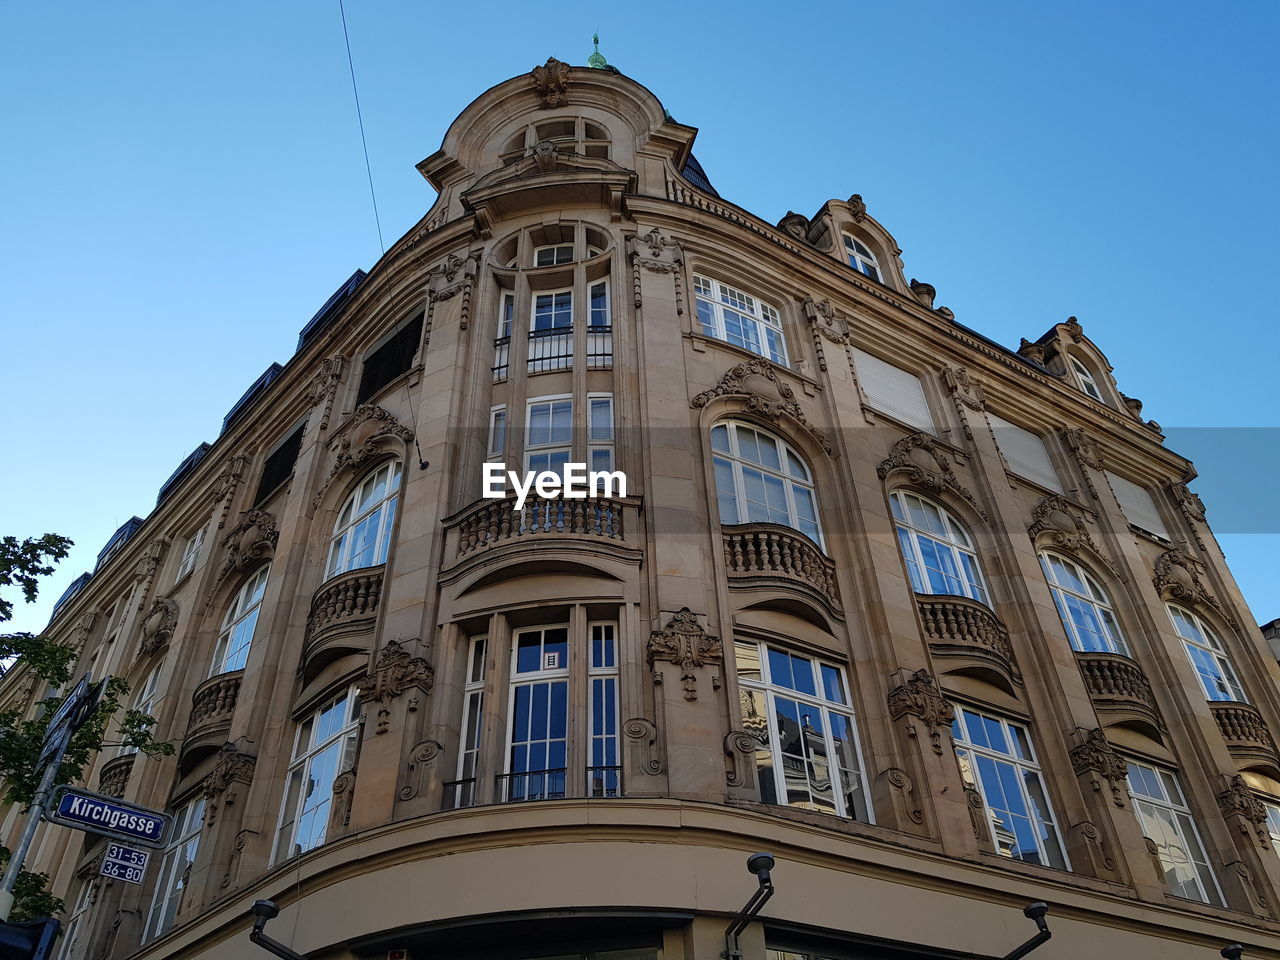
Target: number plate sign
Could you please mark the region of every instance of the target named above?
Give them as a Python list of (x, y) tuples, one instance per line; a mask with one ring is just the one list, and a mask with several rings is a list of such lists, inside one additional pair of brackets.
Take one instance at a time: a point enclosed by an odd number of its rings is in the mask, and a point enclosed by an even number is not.
[(123, 802), (115, 798), (64, 785), (54, 790), (50, 806), (44, 813), (44, 818), (50, 822), (152, 848), (162, 848), (165, 844), (172, 818), (167, 814)]
[(137, 884), (143, 883), (150, 856), (149, 852), (132, 848), (116, 842), (109, 842), (99, 871), (100, 875), (130, 883)]

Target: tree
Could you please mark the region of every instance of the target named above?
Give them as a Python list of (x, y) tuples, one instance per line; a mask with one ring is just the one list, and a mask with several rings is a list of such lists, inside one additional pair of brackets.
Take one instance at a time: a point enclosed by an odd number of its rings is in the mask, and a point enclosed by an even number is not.
[[(173, 754), (173, 745), (157, 741), (152, 737), (153, 718), (137, 710), (127, 710), (119, 717), (122, 701), (130, 689), (124, 678), (110, 677), (105, 680), (103, 696), (97, 708), (72, 739), (54, 782), (61, 785), (79, 780), (95, 755), (108, 745), (130, 746), (152, 757)], [(28, 704), (24, 701), (0, 712), (0, 777), (4, 792), (0, 802), (30, 804), (37, 789), (41, 771), (37, 764), (47, 720), (66, 696), (62, 693), (55, 693), (41, 700), (43, 708), (35, 719), (26, 719)], [(0, 663), (6, 665), (4, 672), (24, 671), (48, 690), (60, 690), (70, 681), (79, 650), (37, 634), (23, 632), (0, 635)], [(18, 586), (26, 603), (34, 602), (38, 594), (38, 579), (53, 572), (53, 562), (64, 558), (73, 542), (55, 533), (19, 541), (13, 536), (0, 537), (0, 589)], [(64, 904), (45, 890), (48, 875), (22, 871), (17, 880), (12, 920), (17, 922), (61, 912)], [(0, 624), (10, 621), (13, 611), (13, 602), (0, 594)], [(109, 742), (105, 735), (114, 721), (119, 737)], [(7, 864), (11, 851), (0, 846), (0, 864)]]

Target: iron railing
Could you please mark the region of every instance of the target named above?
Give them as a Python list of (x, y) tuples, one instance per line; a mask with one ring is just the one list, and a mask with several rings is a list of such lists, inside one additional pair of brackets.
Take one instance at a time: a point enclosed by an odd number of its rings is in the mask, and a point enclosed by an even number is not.
[(567, 370), (572, 367), (573, 347), (572, 327), (557, 327), (552, 329), (530, 331), (529, 336), (528, 373), (535, 373)]

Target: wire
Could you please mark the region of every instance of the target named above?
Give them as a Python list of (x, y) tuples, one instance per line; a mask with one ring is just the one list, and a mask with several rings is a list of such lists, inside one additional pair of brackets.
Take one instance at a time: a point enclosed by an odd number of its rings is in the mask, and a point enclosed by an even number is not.
[(381, 250), (384, 255), (386, 250), (381, 227), (368, 152), (367, 143), (356, 81), (343, 0), (339, 0), (339, 4), (347, 52), (352, 85), (364, 155), (373, 208)]

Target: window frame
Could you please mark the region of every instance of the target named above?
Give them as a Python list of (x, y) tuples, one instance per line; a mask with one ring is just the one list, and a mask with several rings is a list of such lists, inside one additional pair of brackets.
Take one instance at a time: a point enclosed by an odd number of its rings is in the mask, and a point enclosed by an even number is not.
[[(748, 636), (734, 638), (735, 671), (740, 690), (748, 695), (739, 697), (741, 712), (757, 708), (749, 693), (756, 692), (762, 695), (768, 741), (767, 746), (773, 781), (771, 788), (766, 788), (767, 771), (761, 767), (760, 761), (764, 746), (757, 734), (747, 733), (760, 745), (756, 750), (756, 769), (762, 803), (791, 807), (874, 824), (874, 811), (851, 683), (845, 666), (837, 661), (802, 649)], [(832, 809), (823, 809), (813, 800), (816, 769), (814, 755), (808, 752), (808, 737), (795, 738), (806, 752), (800, 758), (783, 750), (782, 733), (776, 720), (781, 712), (777, 705), (779, 697), (792, 703), (801, 724), (810, 717), (805, 708), (820, 711), (826, 770), (836, 774), (827, 780)], [(774, 654), (786, 658), (794, 676), (794, 661), (803, 660), (810, 665), (809, 677), (814, 690), (813, 694), (773, 678)], [(803, 760), (809, 802), (790, 803), (786, 763), (787, 758)], [(851, 739), (849, 743), (854, 767), (848, 770), (842, 765), (833, 730), (832, 714), (845, 719)], [(744, 648), (754, 648), (755, 659), (748, 662), (759, 665), (759, 678), (744, 675)], [(829, 677), (824, 668), (834, 671), (841, 699), (832, 699), (825, 691)], [(845, 786), (846, 773), (851, 773), (859, 782)], [(853, 803), (854, 811), (849, 810), (851, 795), (856, 797)], [(742, 717), (744, 730), (748, 728), (747, 717)]]
[[(328, 822), (332, 814), (333, 784), (337, 777), (353, 769), (358, 756), (363, 715), (357, 686), (353, 685), (337, 696), (329, 695), (295, 725), (293, 744), (286, 769), (280, 809), (273, 837), (272, 865), (277, 865), (315, 849), (328, 841)], [(322, 809), (326, 812), (318, 836), (313, 834), (306, 846), (296, 850), (300, 823), (308, 814)], [(340, 705), (343, 709), (343, 721), (331, 732), (317, 740), (319, 719)], [(332, 770), (324, 772), (325, 783), (314, 775), (314, 764), (333, 747), (337, 748)], [(298, 789), (293, 798), (293, 811), (288, 810), (296, 774)], [(321, 799), (308, 810), (306, 801), (317, 794)], [(303, 782), (318, 785), (307, 792), (302, 789)], [(305, 729), (308, 743), (302, 744)]]
[[(203, 826), (206, 799), (198, 794), (174, 810), (171, 838), (161, 854), (151, 904), (146, 916), (141, 941), (143, 945), (162, 935), (174, 926), (187, 890), (187, 874), (198, 855)], [(172, 914), (167, 916), (169, 904), (177, 898)]]
[(1085, 394), (1100, 402), (1106, 402), (1096, 379), (1086, 364), (1075, 356), (1068, 353), (1067, 358), (1068, 364), (1072, 370), (1078, 386)]
[[(444, 804), (446, 809), (455, 809), (476, 804), (478, 777), (482, 763), (485, 722), (484, 703), (487, 695), (488, 663), (488, 636), (482, 635), (468, 639), (463, 689), (463, 711), (459, 728), (459, 746), (454, 781), (444, 784), (445, 791)], [(451, 800), (447, 791), (451, 786), (455, 790)]]
[[(756, 523), (772, 523), (789, 528), (806, 537), (825, 553), (825, 543), (813, 469), (806, 457), (783, 438), (751, 422), (730, 417), (715, 422), (707, 433), (713, 479), (712, 487), (716, 494), (718, 514), (722, 527)], [(757, 520), (750, 519), (749, 504), (761, 502), (748, 500), (744, 468), (757, 471), (764, 477), (770, 477), (783, 483), (788, 519), (784, 524), (771, 519)], [(750, 460), (742, 454), (738, 434), (738, 429), (748, 429), (775, 442), (778, 446), (780, 467), (776, 469), (768, 465)], [(730, 465), (734, 484), (733, 502), (737, 519), (729, 523), (724, 516), (724, 499), (726, 492), (722, 485), (717, 460)], [(813, 512), (814, 534), (810, 534), (801, 526), (796, 494), (796, 488), (807, 491)], [(793, 457), (807, 473), (804, 479), (795, 478), (783, 464), (788, 464)], [(716, 431), (723, 426), (729, 439), (727, 451), (717, 449), (715, 445)]]
[[(586, 427), (587, 455), (587, 472), (600, 471), (613, 471), (615, 466), (616, 419), (613, 394), (604, 392), (589, 392), (586, 397), (587, 420)], [(596, 436), (596, 404), (605, 404), (607, 408), (607, 436)], [(603, 455), (606, 463), (597, 463), (597, 455)]]
[(207, 522), (185, 538), (183, 551), (176, 574), (174, 582), (175, 586), (183, 581), (194, 571), (199, 559), (199, 555), (209, 523)]
[[(989, 592), (973, 540), (967, 529), (945, 506), (910, 490), (898, 488), (890, 492), (891, 515), (896, 529), (900, 553), (908, 570), (908, 577), (916, 593), (923, 594), (961, 596), (991, 607)], [(943, 591), (925, 590), (925, 571), (933, 569), (925, 562), (921, 538), (931, 541), (937, 547), (944, 548), (952, 558), (953, 575), (939, 569), (941, 575), (961, 585), (962, 591), (948, 590)], [(959, 539), (941, 539), (939, 534), (916, 525), (911, 518), (912, 514), (901, 501), (910, 496), (937, 511), (947, 533), (959, 532)], [(969, 566), (962, 562), (965, 557), (970, 561)], [(935, 586), (930, 575), (929, 587)]]
[[(1037, 556), (1071, 649), (1081, 653), (1110, 653), (1132, 659), (1132, 655), (1108, 592), (1086, 567), (1074, 559), (1052, 550), (1039, 550)], [(1086, 645), (1080, 634), (1080, 624), (1072, 617), (1068, 617), (1067, 612), (1071, 607), (1068, 598), (1088, 607), (1100, 625), (1114, 627), (1114, 636), (1097, 634), (1105, 639), (1101, 649), (1094, 649)], [(1074, 588), (1060, 583), (1052, 565), (1053, 560), (1070, 567), (1089, 591), (1102, 597), (1084, 595)]]
[[(703, 335), (731, 345), (789, 369), (791, 365), (785, 329), (780, 312), (777, 307), (760, 297), (701, 273), (694, 273), (693, 278), (696, 318)], [(750, 346), (744, 335), (740, 344), (728, 336), (725, 315), (726, 309), (731, 309), (735, 316), (753, 325), (757, 347)], [(709, 308), (706, 312), (701, 308), (704, 304)], [(770, 331), (774, 334), (773, 340), (768, 335)]]
[[(235, 595), (224, 616), (215, 645), (209, 677), (237, 671), (244, 668), (251, 648), (272, 564), (267, 563), (247, 577)], [(251, 616), (253, 616), (253, 624), (244, 643), (232, 649), (231, 644), (236, 629)], [(239, 659), (239, 653), (243, 649), (244, 655), (238, 666), (228, 668), (227, 664)], [(257, 591), (258, 596), (247, 605), (242, 607), (242, 601)], [(249, 588), (261, 581), (259, 590)]]
[[(533, 471), (532, 460), (534, 456), (546, 455), (548, 459), (546, 470), (559, 473), (563, 476), (562, 468), (558, 471), (553, 468), (553, 456), (563, 452), (565, 464), (572, 460), (573, 452), (574, 413), (574, 398), (572, 394), (555, 394), (526, 398), (525, 410), (523, 460), (526, 473)], [(548, 442), (534, 444), (532, 437), (534, 408), (543, 405), (550, 407), (548, 418)], [(568, 423), (568, 437), (563, 441), (556, 439), (555, 426), (555, 404), (564, 403), (569, 404)]]
[[(571, 241), (565, 244), (564, 242), (538, 245), (533, 248), (531, 264), (534, 268), (561, 266), (573, 263), (577, 261), (575, 243)], [(545, 251), (552, 251), (552, 257), (550, 261), (545, 263), (539, 262), (540, 256)], [(567, 249), (568, 254), (566, 259), (561, 259), (560, 252)]]
[[(966, 789), (976, 790), (982, 799), (991, 842), (999, 855), (1053, 869), (1071, 871), (1064, 834), (1059, 822), (1030, 729), (1026, 724), (958, 702), (952, 728), (953, 747)], [(987, 759), (991, 765), (1004, 764), (1014, 770), (1024, 817), (1035, 829), (1036, 859), (1020, 856), (1006, 850), (996, 826), (996, 806), (988, 795), (988, 786), (978, 759)], [(990, 745), (978, 743), (969, 730), (969, 714), (983, 722), (983, 735), (990, 741), (988, 722), (998, 725), (1003, 743), (1013, 746), (1004, 751)], [(1035, 777), (1044, 806), (1043, 811), (1038, 811), (1036, 802), (1027, 789), (1027, 774)], [(1051, 829), (1061, 863), (1052, 862), (1054, 850), (1047, 848), (1044, 834), (1046, 826)], [(1008, 780), (1002, 773), (999, 777), (1002, 795), (1009, 788)], [(1016, 845), (1021, 842), (1015, 833), (1008, 830), (1007, 834)], [(1029, 756), (1022, 755), (1022, 745)]]
[(860, 273), (879, 283), (884, 283), (882, 269), (874, 252), (870, 246), (847, 231), (842, 231), (843, 243), (846, 264)]
[[(1198, 614), (1187, 606), (1166, 602), (1164, 606), (1176, 633), (1180, 639), (1185, 653), (1196, 675), (1208, 703), (1250, 703), (1237, 670), (1218, 633)], [(1219, 682), (1229, 688), (1218, 692), (1229, 694), (1234, 691), (1238, 696), (1216, 696), (1214, 691), (1210, 689), (1207, 678), (1194, 652), (1199, 651), (1211, 658), (1221, 675)], [(1199, 638), (1188, 637), (1180, 627), (1178, 616), (1190, 622), (1190, 626), (1200, 634)]]
[[(156, 704), (161, 698), (159, 679), (164, 664), (163, 660), (154, 665), (144, 677), (142, 683), (132, 701), (131, 709), (152, 716)], [(116, 756), (134, 755), (139, 752), (138, 747), (122, 743), (116, 750)]]
[[(568, 371), (573, 368), (574, 334), (576, 328), (575, 299), (573, 286), (531, 291), (529, 305), (528, 354), (526, 358), (526, 371), (528, 375)], [(538, 328), (539, 302), (542, 298), (551, 298), (550, 311), (544, 316), (549, 316), (552, 322), (548, 327)], [(538, 353), (550, 355), (535, 357), (533, 347), (536, 342), (548, 345)], [(556, 298), (567, 295), (567, 307), (559, 306)], [(555, 323), (555, 319), (567, 313), (568, 323)]]
[[(350, 571), (384, 565), (388, 559), (398, 511), (404, 464), (400, 458), (395, 457), (384, 461), (363, 474), (346, 499), (338, 512), (330, 539), (325, 568), (327, 581)], [(373, 563), (357, 565), (353, 564), (354, 530), (378, 513), (378, 527), (373, 540)], [(384, 495), (357, 514), (362, 492), (366, 485), (378, 479), (384, 471), (389, 471)], [(351, 514), (344, 524), (343, 519), (349, 509)]]
[[(502, 769), (496, 801), (501, 803), (563, 798), (569, 795), (569, 779), (572, 769), (571, 760), (574, 738), (571, 728), (574, 649), (571, 621), (564, 621), (512, 629)], [(521, 689), (547, 686), (545, 737), (535, 739), (532, 715), (528, 725), (529, 737), (516, 742), (517, 704)], [(564, 664), (549, 668), (541, 665), (537, 670), (519, 670), (520, 641), (525, 637), (540, 634), (539, 646), (542, 664), (546, 663), (547, 634), (551, 631), (564, 631)], [(522, 769), (516, 769), (515, 754), (518, 746), (528, 747), (540, 743), (547, 757), (556, 754), (552, 744), (563, 740), (563, 766), (552, 766), (547, 758), (540, 769), (526, 763)], [(563, 736), (554, 736), (555, 685), (563, 684)], [(525, 778), (518, 789), (519, 796), (514, 795), (516, 778)], [(536, 706), (538, 696), (535, 691), (530, 697)]]
[(96, 904), (96, 894), (93, 877), (88, 877), (83, 879), (72, 908), (65, 923), (62, 927), (62, 938), (58, 948), (58, 960), (81, 960), (72, 951), (73, 946), (78, 946), (78, 938), (82, 932), (88, 932), (86, 920), (90, 917)]
[[(1126, 782), (1134, 815), (1144, 836), (1157, 846), (1157, 858), (1165, 872), (1165, 882), (1171, 896), (1186, 900), (1222, 907), (1226, 905), (1221, 887), (1200, 834), (1196, 819), (1187, 802), (1176, 771), (1137, 759), (1131, 756), (1125, 758), (1128, 770)], [(1169, 868), (1159, 852), (1160, 846), (1156, 838), (1147, 836), (1148, 825), (1140, 811), (1145, 807), (1163, 810), (1171, 818), (1164, 823), (1173, 828), (1182, 844), (1186, 860), (1193, 865), (1193, 878), (1200, 896), (1191, 897), (1176, 893), (1168, 878)], [(1160, 791), (1160, 797), (1135, 792), (1134, 769), (1150, 772)], [(1187, 842), (1187, 836), (1183, 828), (1184, 823), (1190, 827), (1190, 832), (1202, 859), (1197, 861)], [(1213, 880), (1213, 890), (1206, 890), (1199, 866), (1202, 862), (1205, 873)], [(1168, 788), (1170, 784), (1176, 789), (1178, 802), (1170, 799)]]

